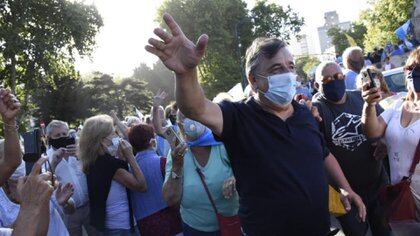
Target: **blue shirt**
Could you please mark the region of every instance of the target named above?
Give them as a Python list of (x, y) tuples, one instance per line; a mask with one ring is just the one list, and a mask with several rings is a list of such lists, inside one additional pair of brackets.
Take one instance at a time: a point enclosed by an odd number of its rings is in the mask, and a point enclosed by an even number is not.
[(167, 207), (167, 206), (163, 199), (162, 192), (163, 181), (163, 177), (160, 165), (160, 158), (155, 151), (150, 149), (136, 153), (136, 161), (144, 175), (147, 185), (147, 192), (143, 193), (132, 191), (131, 194), (132, 196), (133, 212), (137, 221), (138, 221), (159, 211)]
[(324, 159), (329, 153), (318, 127), (317, 122), (306, 107), (293, 102), (294, 114), (285, 121), (263, 109), (254, 99), (250, 97), (247, 101), (239, 102), (231, 102), (225, 101), (219, 104), (223, 115), (223, 132), (220, 137), (226, 147), (236, 179), (237, 187), (240, 198), (240, 205), (239, 214), (242, 226), (248, 235), (273, 235), (273, 232), (280, 232), (284, 235), (326, 235), (329, 229), (328, 194), (327, 182), (324, 165)]
[[(181, 202), (180, 211), (183, 222), (195, 229), (200, 231), (209, 232), (219, 231), (219, 227), (214, 209), (212, 207), (210, 201), (198, 174), (196, 171), (196, 167), (193, 161), (193, 155), (191, 151), (188, 151), (184, 157), (183, 172), (183, 192)], [(212, 146), (210, 156), (206, 165), (201, 169), (205, 177), (205, 180), (215, 202), (218, 212), (225, 216), (232, 216), (237, 214), (239, 205), (237, 193), (231, 199), (225, 199), (222, 193), (222, 188), (225, 181), (233, 175), (229, 160), (225, 149), (223, 145)], [(166, 171), (166, 175), (165, 182), (170, 176), (172, 165), (172, 156), (167, 158)], [(195, 163), (199, 166), (198, 162)]]
[(346, 90), (355, 90), (356, 88), (356, 79), (358, 75), (357, 73), (349, 69), (344, 71), (346, 72), (344, 73), (345, 77)]

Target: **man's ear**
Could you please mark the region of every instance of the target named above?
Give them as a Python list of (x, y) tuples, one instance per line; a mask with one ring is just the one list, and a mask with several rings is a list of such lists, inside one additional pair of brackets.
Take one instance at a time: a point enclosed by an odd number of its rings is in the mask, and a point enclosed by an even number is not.
[(250, 87), (251, 85), (252, 90), (256, 91), (258, 88), (258, 87), (255, 76), (251, 73), (249, 73), (248, 76), (248, 80)]
[(319, 90), (320, 84), (319, 86), (318, 82), (314, 82), (314, 87), (318, 92)]

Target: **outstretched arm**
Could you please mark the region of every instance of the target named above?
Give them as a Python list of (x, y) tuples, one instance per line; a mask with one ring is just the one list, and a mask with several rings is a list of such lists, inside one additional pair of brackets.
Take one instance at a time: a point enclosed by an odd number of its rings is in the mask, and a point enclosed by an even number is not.
[(167, 68), (175, 72), (176, 78), (176, 100), (179, 107), (184, 115), (205, 125), (218, 135), (222, 134), (223, 128), (223, 122), (222, 113), (220, 107), (206, 98), (202, 89), (198, 82), (197, 71), (197, 66), (204, 54), (208, 39), (208, 35), (201, 35), (196, 44), (195, 44), (185, 36), (181, 29), (171, 16), (165, 13), (163, 18), (172, 33), (169, 34), (159, 27), (153, 31), (161, 40), (151, 38), (148, 42), (152, 45), (146, 46), (146, 50), (160, 58)]
[(0, 159), (0, 185), (2, 185), (12, 174), (20, 164), (22, 160), (22, 158), (17, 128), (16, 117), (20, 109), (20, 103), (13, 94), (11, 94), (9, 89), (0, 88), (0, 112), (4, 126), (4, 157)]
[(166, 92), (159, 89), (159, 90), (156, 95), (155, 95), (153, 100), (152, 115), (153, 119), (152, 120), (153, 126), (157, 135), (163, 136), (164, 130), (163, 126), (162, 125), (162, 119), (160, 115), (159, 114), (159, 108), (163, 102), (166, 97), (167, 97), (167, 93)]

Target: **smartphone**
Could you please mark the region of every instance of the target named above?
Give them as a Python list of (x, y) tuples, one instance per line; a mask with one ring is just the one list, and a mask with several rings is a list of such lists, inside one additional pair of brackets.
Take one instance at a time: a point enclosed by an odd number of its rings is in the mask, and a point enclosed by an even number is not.
[(372, 74), (371, 70), (369, 68), (367, 69), (365, 70), (367, 71), (362, 72), (363, 78), (363, 82), (368, 82), (369, 84), (368, 90), (369, 88), (369, 90), (373, 88), (376, 88), (376, 84), (374, 80), (375, 79), (373, 75)]
[(49, 171), (51, 174), (51, 179), (53, 188), (54, 186), (55, 179), (54, 174), (55, 176), (54, 170), (51, 165), (50, 161), (48, 159), (44, 164), (44, 169), (45, 171)]
[(163, 134), (165, 139), (169, 142), (170, 145), (172, 150), (174, 150), (179, 144), (183, 142), (183, 140), (182, 139), (174, 129), (173, 126), (167, 127)]
[(23, 160), (26, 162), (36, 162), (41, 156), (41, 133), (40, 129), (37, 128), (32, 131), (22, 134), (24, 141), (24, 148), (25, 152), (23, 156)]

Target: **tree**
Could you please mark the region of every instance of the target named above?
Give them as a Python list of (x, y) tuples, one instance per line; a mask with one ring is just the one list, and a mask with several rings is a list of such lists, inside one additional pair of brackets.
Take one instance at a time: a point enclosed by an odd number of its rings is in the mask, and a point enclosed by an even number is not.
[(135, 78), (127, 78), (123, 79), (117, 83), (114, 80), (110, 75), (100, 73), (96, 73), (94, 78), (86, 84), (87, 90), (89, 94), (93, 94), (91, 104), (91, 112), (94, 114), (109, 114), (110, 110), (115, 110), (118, 116), (122, 117), (135, 114), (135, 108), (148, 113), (151, 106), (152, 93), (146, 89), (146, 82), (140, 80)]
[(245, 76), (241, 67), (242, 60), (246, 47), (251, 43), (252, 37), (252, 33), (251, 20), (248, 15), (248, 11), (245, 3), (241, 0), (215, 0), (211, 1), (205, 0), (165, 0), (158, 11), (157, 19), (163, 27), (162, 16), (164, 12), (170, 13), (182, 28), (187, 37), (193, 40), (197, 39), (202, 33), (207, 33), (210, 39), (208, 45), (205, 56), (203, 57), (202, 62), (198, 67), (200, 81), (208, 97), (213, 97), (219, 92), (228, 90), (235, 84), (242, 81)]
[(364, 47), (363, 42), (365, 38), (366, 32), (366, 27), (363, 23), (357, 22), (353, 22), (351, 25), (350, 29), (347, 30), (343, 30), (337, 27), (333, 27), (329, 29), (327, 33), (328, 35), (332, 40), (332, 44), (334, 45), (336, 54), (341, 55), (347, 47), (354, 46), (358, 46), (362, 48), (363, 49)]
[(406, 22), (410, 17), (411, 12), (413, 5), (413, 0), (370, 0), (371, 9), (366, 11), (361, 14), (361, 19), (366, 25), (368, 34), (367, 32), (364, 42), (365, 49), (368, 51), (372, 51), (376, 47), (384, 47), (388, 43), (397, 43), (397, 39), (395, 35), (395, 30)]
[[(244, 56), (247, 48), (256, 36), (277, 36), (284, 35), (283, 39), (288, 40), (288, 37), (300, 31), (300, 27), (303, 23), (302, 19), (296, 16), (289, 7), (285, 9), (275, 4), (267, 4), (266, 1), (258, 2), (257, 7), (253, 9), (253, 16), (246, 7), (246, 3), (242, 0), (165, 0), (158, 11), (157, 20), (165, 27), (161, 19), (164, 12), (170, 13), (181, 27), (188, 38), (195, 40), (203, 33), (209, 34), (209, 41), (206, 53), (198, 67), (199, 79), (207, 96), (213, 98), (217, 93), (227, 91), (240, 82), (246, 81), (245, 71), (243, 67), (244, 63)], [(275, 20), (273, 24), (265, 24), (266, 19)]]
[(308, 80), (310, 71), (316, 66), (320, 64), (320, 62), (318, 58), (311, 56), (305, 56), (296, 59), (296, 71), (299, 76), (305, 80)]
[(256, 4), (251, 11), (251, 15), (252, 21), (254, 25), (254, 37), (274, 37), (279, 38), (287, 42), (291, 39), (292, 36), (298, 36), (298, 34), (301, 30), (301, 28), (304, 24), (304, 19), (298, 16), (298, 14), (292, 10), (290, 6), (283, 7), (274, 3), (270, 3), (266, 0), (261, 0), (256, 2)]
[(334, 45), (336, 54), (337, 54), (341, 55), (347, 47), (351, 46), (350, 45), (347, 39), (345, 32), (341, 30), (342, 29), (335, 27), (333, 27), (329, 29), (327, 33), (328, 35), (332, 40), (332, 44)]
[(71, 124), (78, 124), (84, 119), (90, 116), (91, 114), (89, 110), (91, 103), (91, 96), (85, 88), (83, 83), (80, 79), (66, 75), (61, 77), (58, 76), (53, 78), (53, 83), (43, 84), (36, 94), (35, 92), (31, 97), (32, 102), (36, 105), (34, 116), (48, 124), (53, 119), (58, 119), (66, 121)]
[(76, 52), (80, 55), (89, 55), (95, 42), (95, 36), (101, 26), (103, 25), (101, 17), (94, 6), (90, 5), (86, 5), (77, 1), (57, 0), (3, 0), (0, 6), (0, 48), (1, 58), (0, 64), (2, 64), (0, 74), (3, 78), (7, 78), (5, 82), (14, 92), (17, 84), (23, 84), (36, 85), (49, 74), (53, 73), (55, 68), (50, 66), (51, 62), (70, 62), (74, 59), (73, 56)]
[(142, 63), (139, 67), (135, 68), (132, 78), (141, 80), (146, 82), (146, 88), (154, 94), (160, 89), (164, 89), (168, 94), (168, 100), (170, 101), (175, 100), (174, 90), (175, 86), (174, 74), (164, 66), (160, 60), (154, 64), (152, 68), (148, 67), (146, 64)]

